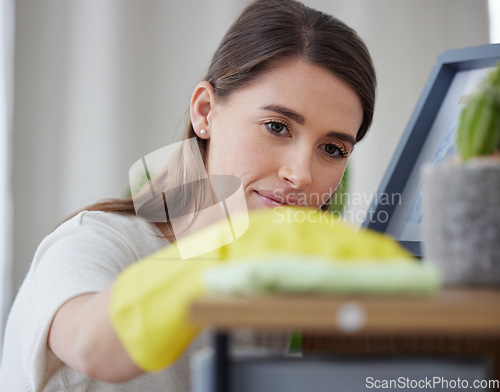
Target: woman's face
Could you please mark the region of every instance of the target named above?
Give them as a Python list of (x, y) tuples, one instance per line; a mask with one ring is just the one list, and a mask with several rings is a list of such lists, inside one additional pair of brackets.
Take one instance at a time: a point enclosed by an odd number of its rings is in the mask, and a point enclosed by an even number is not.
[(245, 87), (237, 90), (224, 99), (213, 98), (206, 116), (207, 125), (206, 136), (209, 140), (207, 168), (210, 175), (234, 175), (242, 181), (248, 208), (253, 209), (276, 206), (281, 204), (302, 205), (319, 208), (325, 203), (339, 184), (355, 142), (356, 134), (362, 122), (363, 110), (360, 99), (350, 86), (326, 70), (302, 60), (292, 60), (271, 69)]

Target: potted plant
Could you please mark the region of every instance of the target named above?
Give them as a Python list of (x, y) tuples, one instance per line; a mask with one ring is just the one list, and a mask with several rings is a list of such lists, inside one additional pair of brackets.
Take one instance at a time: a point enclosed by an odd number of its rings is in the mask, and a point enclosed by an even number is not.
[(456, 141), (459, 156), (453, 160), (425, 169), (423, 179), (423, 248), (425, 258), (440, 265), (444, 282), (449, 284), (500, 285), (500, 64), (480, 84), (476, 93), (469, 99), (460, 115)]

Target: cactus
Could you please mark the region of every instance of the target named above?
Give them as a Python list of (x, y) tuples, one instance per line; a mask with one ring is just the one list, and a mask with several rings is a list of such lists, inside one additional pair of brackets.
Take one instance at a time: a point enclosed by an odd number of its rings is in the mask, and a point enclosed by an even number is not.
[(466, 161), (473, 157), (491, 155), (496, 152), (500, 152), (500, 64), (482, 81), (477, 91), (466, 104), (461, 114), (457, 135), (457, 146), (462, 161)]

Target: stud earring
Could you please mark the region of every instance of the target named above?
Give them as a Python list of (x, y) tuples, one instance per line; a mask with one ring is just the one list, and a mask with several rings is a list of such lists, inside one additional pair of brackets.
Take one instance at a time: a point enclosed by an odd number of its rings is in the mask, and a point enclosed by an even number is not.
[(207, 131), (205, 129), (201, 129), (200, 132), (201, 135), (206, 135)]

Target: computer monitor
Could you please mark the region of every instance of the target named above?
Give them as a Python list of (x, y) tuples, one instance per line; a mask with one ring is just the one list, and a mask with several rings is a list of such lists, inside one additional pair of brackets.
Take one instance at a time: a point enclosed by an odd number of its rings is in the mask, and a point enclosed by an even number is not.
[(423, 166), (437, 164), (456, 153), (455, 136), (460, 112), (470, 94), (474, 92), (479, 83), (494, 66), (500, 63), (500, 43), (445, 51), (439, 56), (423, 90), (399, 143), (378, 188), (372, 203), (368, 210), (363, 226), (381, 232), (390, 234), (417, 257), (422, 257), (420, 228), (422, 216), (421, 193), (421, 170)]

